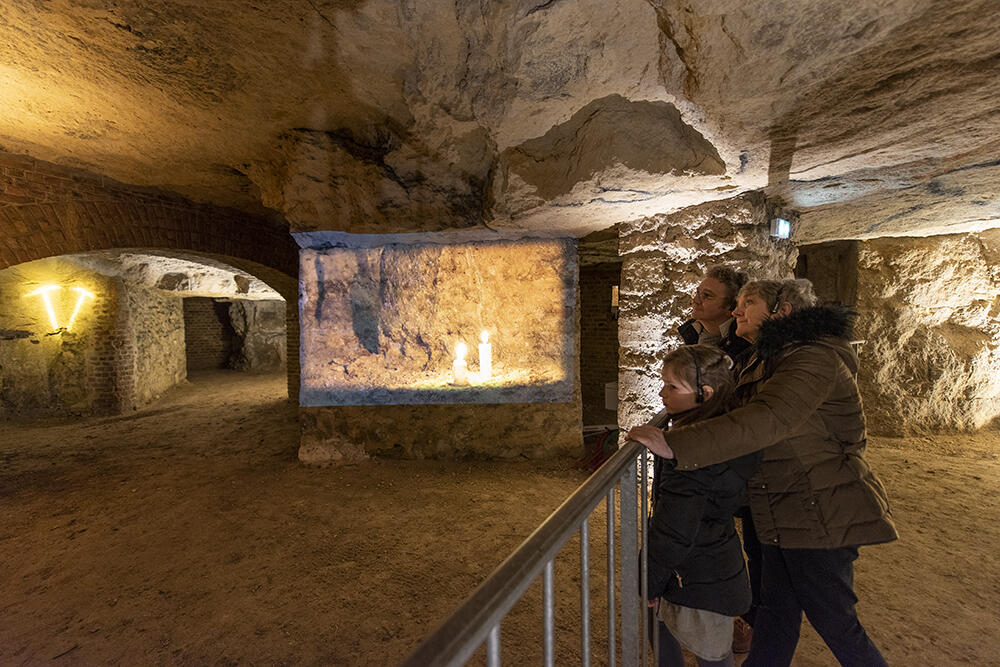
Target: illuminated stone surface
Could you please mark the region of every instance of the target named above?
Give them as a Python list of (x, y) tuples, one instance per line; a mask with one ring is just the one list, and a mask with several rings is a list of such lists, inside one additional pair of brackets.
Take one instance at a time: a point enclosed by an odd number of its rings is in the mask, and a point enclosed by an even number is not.
[(967, 430), (979, 428), (1000, 415), (1000, 229), (972, 235), (958, 235), (913, 239), (879, 239), (858, 244), (857, 286), (859, 318), (858, 337), (864, 340), (860, 381), (871, 429), (879, 434), (903, 434), (945, 430)]
[(679, 213), (621, 226), (619, 246), (624, 259), (620, 292), (619, 341), (620, 346), (618, 423), (626, 427), (642, 424), (663, 407), (659, 394), (662, 384), (660, 373), (664, 354), (682, 343), (675, 329), (690, 317), (692, 293), (702, 278), (706, 268), (715, 264), (733, 265), (755, 279), (790, 277), (797, 253), (791, 242), (771, 239), (764, 200), (758, 195), (746, 195), (732, 200), (708, 203)]
[[(180, 297), (125, 282), (118, 278), (104, 276), (71, 262), (54, 258), (27, 263), (0, 272), (0, 416), (14, 416), (117, 414), (146, 404), (186, 377), (183, 315)], [(60, 287), (49, 295), (57, 327), (53, 327), (43, 302), (38, 296), (24, 297), (43, 285), (55, 285)], [(82, 304), (70, 328), (69, 323), (79, 298), (72, 288), (81, 286), (95, 295)]]
[[(303, 249), (301, 257), (300, 323), (302, 334), (302, 406), (431, 403), (564, 402), (571, 400), (574, 380), (574, 309), (577, 271), (574, 244), (563, 241), (527, 240), (486, 243), (393, 245), (365, 248)], [(493, 376), (487, 382), (480, 379), (476, 344), (483, 329), (489, 331), (493, 344)], [(470, 386), (453, 386), (452, 366), (458, 342), (467, 344)]]
[[(275, 0), (250, 7), (216, 0), (152, 1), (141, 3), (5, 3), (0, 24), (0, 144), (8, 150), (94, 171), (128, 183), (161, 186), (197, 199), (257, 212), (276, 210), (295, 230), (426, 231), (483, 226), (582, 233), (766, 186), (804, 215), (796, 233), (808, 241), (885, 233), (942, 232), (945, 225), (989, 226), (999, 215), (991, 187), (1000, 119), (994, 111), (1000, 92), (1000, 16), (991, 0), (866, 0), (852, 3), (655, 0), (492, 3), (377, 0)], [(849, 215), (831, 215), (830, 208), (847, 204)], [(24, 193), (2, 193), (13, 202)]]
[(65, 260), (93, 269), (103, 275), (120, 277), (130, 283), (179, 294), (185, 297), (207, 296), (212, 297), (230, 296), (241, 299), (280, 300), (281, 296), (258, 278), (207, 257), (183, 257), (176, 253), (149, 250), (137, 251), (118, 250), (70, 255)]
[[(582, 438), (578, 361), (577, 273), (575, 243), (555, 240), (534, 240), (451, 243), (415, 243), (411, 242), (380, 246), (303, 249), (301, 273), (302, 377), (301, 400), (303, 407), (299, 460), (311, 465), (341, 464), (364, 459), (371, 454), (417, 458), (493, 457), (498, 458), (579, 457)], [(482, 329), (490, 332), (494, 376), (486, 383), (480, 378), (476, 342)], [(455, 346), (461, 339), (468, 347), (469, 386), (451, 385)], [(373, 239), (355, 238), (355, 244), (364, 245)]]
[[(623, 369), (646, 396), (650, 379), (637, 369), (664, 346), (663, 337), (686, 304), (650, 286), (673, 280), (685, 292), (704, 259), (726, 254), (732, 229), (712, 222), (709, 236), (691, 237), (685, 222), (674, 236), (655, 230), (672, 212), (760, 189), (800, 213), (795, 242), (981, 230), (996, 225), (1000, 215), (997, 191), (1000, 77), (1000, 14), (991, 0), (864, 0), (852, 3), (637, 0), (518, 3), (369, 0), (284, 0), (246, 5), (215, 0), (150, 0), (141, 4), (88, 2), (4, 3), (0, 22), (0, 149), (0, 223), (5, 266), (59, 252), (152, 245), (243, 257), (294, 274), (286, 230), (396, 233), (450, 230), (526, 230), (536, 235), (577, 236), (621, 223), (634, 313), (622, 321)], [(128, 194), (123, 184), (148, 185), (244, 212), (190, 204), (155, 191)], [(151, 285), (177, 292), (194, 287), (185, 271), (166, 271)], [(44, 166), (38, 159), (90, 170), (88, 178)], [(355, 310), (376, 302), (356, 287)], [(289, 358), (295, 393), (296, 348)], [(748, 256), (768, 255), (750, 241)], [(282, 293), (294, 310), (294, 288)]]

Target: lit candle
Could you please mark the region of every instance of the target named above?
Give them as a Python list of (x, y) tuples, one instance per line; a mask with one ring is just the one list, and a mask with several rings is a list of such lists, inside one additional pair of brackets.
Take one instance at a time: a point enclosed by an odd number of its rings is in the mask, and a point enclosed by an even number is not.
[(483, 381), (490, 379), (492, 374), (492, 346), (488, 341), (488, 332), (484, 329), (481, 334), (481, 341), (478, 346), (479, 354), (480, 376)]
[(469, 383), (467, 364), (465, 358), (467, 351), (467, 345), (463, 342), (459, 342), (456, 346), (455, 352), (456, 358), (453, 364), (453, 384), (458, 385), (468, 385)]

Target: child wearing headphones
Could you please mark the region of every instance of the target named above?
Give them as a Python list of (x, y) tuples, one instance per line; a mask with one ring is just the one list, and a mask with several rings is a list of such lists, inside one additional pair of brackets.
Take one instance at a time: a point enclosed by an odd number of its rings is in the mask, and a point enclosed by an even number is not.
[[(656, 610), (656, 631), (659, 636), (657, 667), (683, 667), (682, 645), (695, 654), (701, 667), (732, 667), (735, 663), (731, 648), (734, 618), (746, 612), (752, 599), (743, 553), (732, 516), (744, 501), (746, 482), (756, 466), (756, 453), (735, 460), (690, 471), (674, 470), (673, 462), (654, 456), (653, 512), (648, 528), (648, 605)], [(688, 424), (718, 415), (729, 409), (734, 385), (731, 359), (716, 346), (700, 344), (680, 347), (665, 356), (662, 370), (663, 388), (660, 393), (672, 426)], [(648, 430), (658, 428), (652, 424), (631, 428), (628, 437), (646, 444)]]

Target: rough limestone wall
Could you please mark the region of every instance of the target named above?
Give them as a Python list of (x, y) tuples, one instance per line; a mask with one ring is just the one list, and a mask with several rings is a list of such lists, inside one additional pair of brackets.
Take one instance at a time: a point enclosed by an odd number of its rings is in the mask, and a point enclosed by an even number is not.
[(858, 337), (867, 340), (862, 348), (859, 380), (871, 432), (896, 435), (934, 431), (978, 429), (1000, 415), (1000, 229), (971, 234), (916, 238), (885, 238), (858, 244)]
[[(54, 258), (22, 264), (0, 272), (0, 418), (107, 414), (119, 412), (130, 404), (131, 376), (122, 372), (123, 361), (132, 359), (122, 347), (121, 326), (124, 319), (122, 283)], [(49, 294), (56, 323), (54, 327), (41, 296), (25, 296), (45, 285), (56, 285), (61, 288)], [(83, 288), (94, 294), (94, 299), (85, 299), (70, 328), (69, 324), (79, 296), (74, 287)]]
[(717, 264), (733, 265), (755, 279), (791, 277), (797, 254), (793, 244), (770, 238), (766, 202), (760, 194), (752, 194), (693, 207), (672, 215), (658, 216), (621, 224), (619, 246), (623, 261), (620, 295), (619, 342), (620, 346), (618, 423), (625, 428), (644, 423), (663, 406), (659, 396), (661, 360), (666, 352), (681, 343), (675, 329), (689, 317), (691, 310), (691, 294), (702, 278), (707, 267)]
[(140, 287), (132, 284), (127, 284), (126, 289), (128, 304), (128, 326), (135, 365), (132, 402), (135, 407), (146, 405), (167, 390), (186, 379), (186, 353), (184, 316), (182, 298), (159, 290)]
[[(540, 251), (538, 242), (491, 244), (477, 261), (477, 247), (396, 249), (370, 264), (371, 272), (357, 277), (355, 257), (368, 257), (372, 252), (337, 253), (333, 262), (304, 250), (303, 282), (313, 277), (316, 285), (304, 284), (301, 298), (303, 387), (311, 380), (363, 380), (362, 388), (347, 387), (348, 394), (380, 405), (334, 405), (302, 407), (299, 459), (307, 464), (322, 465), (360, 460), (370, 455), (425, 459), (578, 457), (583, 453), (579, 371), (579, 302), (575, 243), (546, 241)], [(386, 399), (385, 383), (422, 368), (449, 376), (455, 340), (461, 335), (468, 343), (470, 374), (479, 372), (475, 336), (484, 328), (492, 332), (495, 381), (464, 387), (438, 386), (406, 388), (399, 394), (411, 403), (425, 395), (425, 403), (399, 404)], [(546, 365), (566, 369), (557, 381), (532, 387), (521, 384), (534, 368), (547, 369)], [(326, 353), (343, 360), (337, 365), (326, 362)], [(378, 354), (356, 348), (364, 341)]]
[[(361, 460), (371, 456), (412, 459), (486, 459), (517, 460), (562, 457), (572, 461), (582, 454), (582, 422), (579, 359), (577, 354), (573, 401), (569, 403), (522, 403), (459, 405), (405, 405), (316, 407), (300, 409), (301, 436), (299, 458), (304, 464), (324, 466)], [(579, 349), (579, 316), (577, 316), (576, 349)]]
[(229, 365), (236, 370), (250, 372), (276, 372), (285, 370), (286, 356), (286, 310), (284, 301), (234, 300), (229, 305), (230, 320), (236, 337), (234, 350)]

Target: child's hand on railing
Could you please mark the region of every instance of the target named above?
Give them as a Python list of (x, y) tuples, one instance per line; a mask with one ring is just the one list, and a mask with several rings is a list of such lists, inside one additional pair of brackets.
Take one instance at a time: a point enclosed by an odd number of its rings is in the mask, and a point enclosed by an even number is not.
[(669, 459), (674, 458), (674, 454), (666, 442), (663, 431), (659, 428), (648, 425), (644, 425), (634, 427), (628, 431), (627, 437), (640, 443), (659, 456)]

